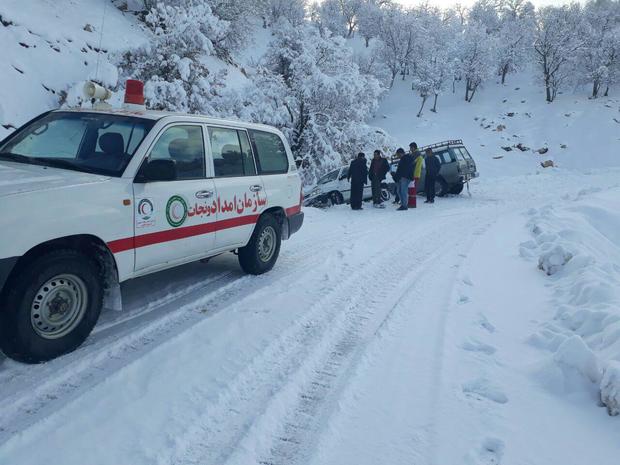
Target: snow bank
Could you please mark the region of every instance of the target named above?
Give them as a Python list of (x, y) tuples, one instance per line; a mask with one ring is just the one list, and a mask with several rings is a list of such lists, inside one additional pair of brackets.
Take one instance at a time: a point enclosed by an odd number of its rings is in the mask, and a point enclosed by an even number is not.
[(606, 192), (590, 191), (579, 192), (572, 198), (565, 198), (566, 204), (560, 208), (543, 207), (526, 212), (530, 219), (528, 223), (533, 239), (521, 244), (520, 255), (529, 260), (538, 259), (538, 267), (548, 275), (553, 292), (553, 303), (557, 310), (550, 321), (545, 321), (529, 339), (531, 345), (552, 353), (550, 358), (536, 376), (548, 386), (562, 387), (561, 392), (575, 391), (582, 380), (585, 391), (594, 385), (611, 416), (620, 413), (620, 238), (620, 188), (615, 188)]

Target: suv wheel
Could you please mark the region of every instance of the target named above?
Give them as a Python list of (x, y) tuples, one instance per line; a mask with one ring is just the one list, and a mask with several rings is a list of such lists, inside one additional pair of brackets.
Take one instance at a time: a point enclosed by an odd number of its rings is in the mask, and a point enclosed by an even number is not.
[(457, 195), (461, 193), (463, 191), (464, 185), (464, 184), (459, 182), (459, 183), (452, 186), (449, 193)]
[(8, 290), (1, 304), (0, 315), (0, 347), (6, 355), (16, 360), (28, 363), (36, 363), (46, 361), (76, 349), (87, 338), (98, 319), (103, 303), (103, 282), (100, 267), (98, 263), (75, 250), (68, 249), (50, 252), (35, 259), (11, 279)]
[(448, 183), (442, 178), (440, 176), (435, 182), (435, 190), (436, 196), (441, 197), (443, 197), (449, 193)]
[(340, 205), (344, 203), (344, 199), (341, 193), (336, 191), (330, 193), (328, 197), (328, 201), (333, 205)]
[(247, 273), (257, 275), (264, 273), (272, 269), (276, 262), (279, 254), (281, 242), (281, 227), (274, 216), (268, 214), (260, 217), (248, 245), (239, 249), (238, 257), (241, 268)]

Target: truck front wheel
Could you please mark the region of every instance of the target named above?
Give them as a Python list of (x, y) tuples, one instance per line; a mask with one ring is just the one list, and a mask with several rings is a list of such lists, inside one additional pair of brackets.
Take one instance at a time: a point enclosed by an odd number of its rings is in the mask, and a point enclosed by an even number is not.
[(0, 348), (9, 358), (28, 363), (36, 363), (46, 361), (76, 349), (87, 338), (97, 321), (103, 305), (103, 283), (101, 267), (96, 261), (75, 250), (67, 249), (49, 252), (29, 262), (9, 280), (0, 305)]
[(257, 275), (264, 273), (272, 269), (276, 262), (279, 254), (281, 243), (281, 227), (275, 217), (269, 214), (260, 217), (250, 240), (247, 246), (240, 248), (238, 252), (238, 257), (241, 268), (247, 273)]

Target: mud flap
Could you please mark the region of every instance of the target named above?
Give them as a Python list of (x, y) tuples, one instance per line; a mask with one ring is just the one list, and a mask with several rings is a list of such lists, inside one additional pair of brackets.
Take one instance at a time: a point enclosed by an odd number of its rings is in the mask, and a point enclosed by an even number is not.
[(103, 309), (109, 309), (115, 311), (121, 311), (123, 310), (121, 290), (120, 283), (116, 282), (107, 286), (104, 292), (104, 296)]

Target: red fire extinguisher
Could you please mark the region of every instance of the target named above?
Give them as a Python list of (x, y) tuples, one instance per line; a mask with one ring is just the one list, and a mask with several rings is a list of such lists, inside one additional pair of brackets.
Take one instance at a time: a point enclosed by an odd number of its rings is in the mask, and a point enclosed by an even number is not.
[(410, 182), (408, 186), (408, 208), (416, 208), (417, 206), (416, 202), (417, 196), (417, 187), (416, 189), (418, 177), (415, 180)]

